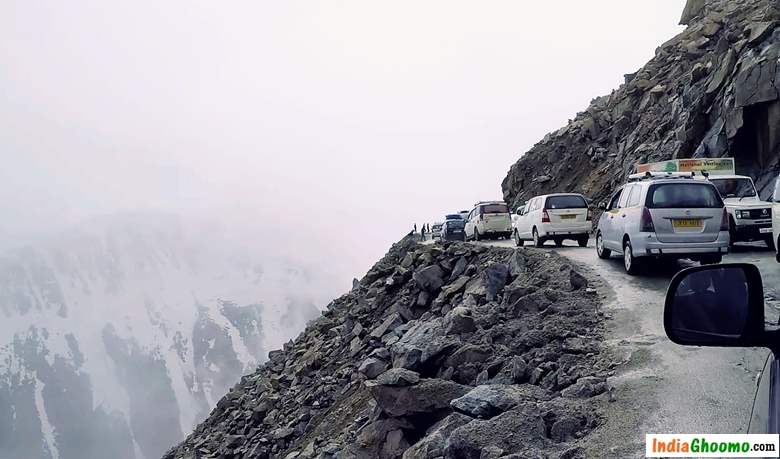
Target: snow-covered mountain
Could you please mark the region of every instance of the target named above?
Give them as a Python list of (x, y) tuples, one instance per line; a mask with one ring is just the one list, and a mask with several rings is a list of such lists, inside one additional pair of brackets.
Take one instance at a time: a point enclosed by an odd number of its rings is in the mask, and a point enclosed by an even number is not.
[(136, 214), (97, 220), (50, 241), (0, 255), (0, 457), (7, 459), (49, 458), (54, 459), (149, 459), (159, 457), (205, 416), (225, 392), (276, 348), (298, 332), (340, 288), (326, 272), (316, 272), (288, 259), (231, 245), (230, 239), (212, 227), (186, 224), (176, 216)]

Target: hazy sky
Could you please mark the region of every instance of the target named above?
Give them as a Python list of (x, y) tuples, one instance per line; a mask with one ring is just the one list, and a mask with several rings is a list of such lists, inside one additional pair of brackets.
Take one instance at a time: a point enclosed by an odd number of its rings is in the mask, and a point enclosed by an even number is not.
[(0, 0), (0, 248), (92, 215), (128, 209), (157, 209), (214, 216), (258, 236), (280, 251), (306, 251), (319, 260), (339, 253), (339, 268), (359, 275), (414, 223), (435, 219), (446, 212), (467, 209), (476, 200), (501, 198), (500, 183), (511, 164), (546, 133), (560, 127), (595, 96), (608, 93), (653, 56), (656, 47), (681, 30), (677, 24), (685, 0), (507, 1), (213, 1)]

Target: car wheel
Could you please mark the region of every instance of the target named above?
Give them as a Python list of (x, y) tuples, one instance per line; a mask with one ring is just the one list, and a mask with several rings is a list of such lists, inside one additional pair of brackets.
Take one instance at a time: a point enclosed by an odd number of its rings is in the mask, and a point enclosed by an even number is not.
[(524, 245), (524, 241), (519, 237), (519, 233), (515, 230), (513, 233), (514, 240), (517, 247), (521, 247)]
[(473, 234), (474, 241), (480, 241), (480, 236), (477, 228), (475, 226), (474, 231), (474, 236)]
[(585, 237), (580, 237), (577, 241), (579, 247), (587, 247), (588, 241), (589, 241), (589, 237), (587, 236), (583, 236)]
[(729, 217), (729, 247), (733, 247), (735, 243), (737, 238), (736, 225), (732, 217), (730, 215)]
[(596, 238), (596, 249), (598, 257), (602, 259), (608, 259), (611, 254), (611, 250), (604, 246), (603, 238), (601, 232), (598, 232)]
[(532, 234), (533, 238), (534, 246), (538, 248), (542, 247), (544, 243), (544, 240), (539, 236), (537, 228), (533, 228), (533, 230)]
[(626, 272), (630, 275), (635, 275), (639, 273), (640, 269), (640, 261), (633, 256), (632, 248), (630, 240), (626, 240), (623, 247), (623, 253), (624, 265)]
[(718, 264), (722, 262), (722, 255), (718, 254), (719, 255), (713, 255), (702, 258), (701, 262), (701, 265), (703, 265)]
[(769, 249), (774, 251), (776, 248), (774, 242), (774, 240), (772, 236), (770, 236), (766, 238), (765, 241), (766, 244)]

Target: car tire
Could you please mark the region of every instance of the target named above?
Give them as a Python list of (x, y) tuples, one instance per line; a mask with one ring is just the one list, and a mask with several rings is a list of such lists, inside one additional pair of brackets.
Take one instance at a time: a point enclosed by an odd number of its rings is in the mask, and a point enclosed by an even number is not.
[(770, 236), (765, 239), (765, 242), (767, 246), (770, 250), (776, 250), (776, 248), (773, 237), (771, 236)]
[(702, 258), (700, 262), (701, 265), (707, 265), (718, 264), (722, 262), (722, 255), (718, 254), (717, 255), (713, 255), (707, 256)]
[(481, 240), (480, 237), (479, 233), (477, 228), (475, 226), (474, 231), (473, 238), (475, 242)]
[(577, 241), (579, 247), (587, 247), (588, 241), (589, 243), (589, 237), (587, 236), (583, 236), (585, 237), (580, 237)]
[(538, 231), (534, 226), (532, 233), (534, 246), (538, 248), (541, 248), (544, 244), (545, 241), (539, 236)]
[(524, 240), (520, 239), (519, 234), (516, 230), (513, 232), (513, 236), (515, 243), (516, 247), (520, 247), (524, 246)]
[(734, 220), (733, 217), (729, 216), (729, 247), (734, 247), (737, 237), (736, 225)]
[(636, 275), (640, 272), (641, 264), (640, 260), (633, 256), (632, 246), (630, 240), (627, 239), (624, 243), (623, 248), (623, 253), (624, 267), (628, 275)]
[(608, 259), (611, 255), (611, 250), (605, 247), (603, 243), (603, 237), (601, 233), (602, 232), (598, 232), (596, 238), (596, 248), (597, 254), (600, 259)]

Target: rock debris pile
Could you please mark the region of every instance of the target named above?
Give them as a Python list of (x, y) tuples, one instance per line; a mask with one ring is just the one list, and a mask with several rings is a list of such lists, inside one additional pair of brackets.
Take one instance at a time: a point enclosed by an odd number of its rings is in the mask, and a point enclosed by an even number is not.
[(609, 366), (602, 361), (602, 317), (597, 296), (587, 287), (588, 281), (561, 256), (532, 249), (491, 248), (460, 243), (421, 246), (409, 236), (394, 246), (348, 294), (333, 301), (319, 319), (313, 321), (299, 337), (269, 355), (269, 360), (253, 374), (244, 377), (217, 405), (211, 414), (183, 443), (170, 451), (164, 458), (476, 458), (583, 457), (588, 434), (601, 423), (600, 406), (607, 401)]

